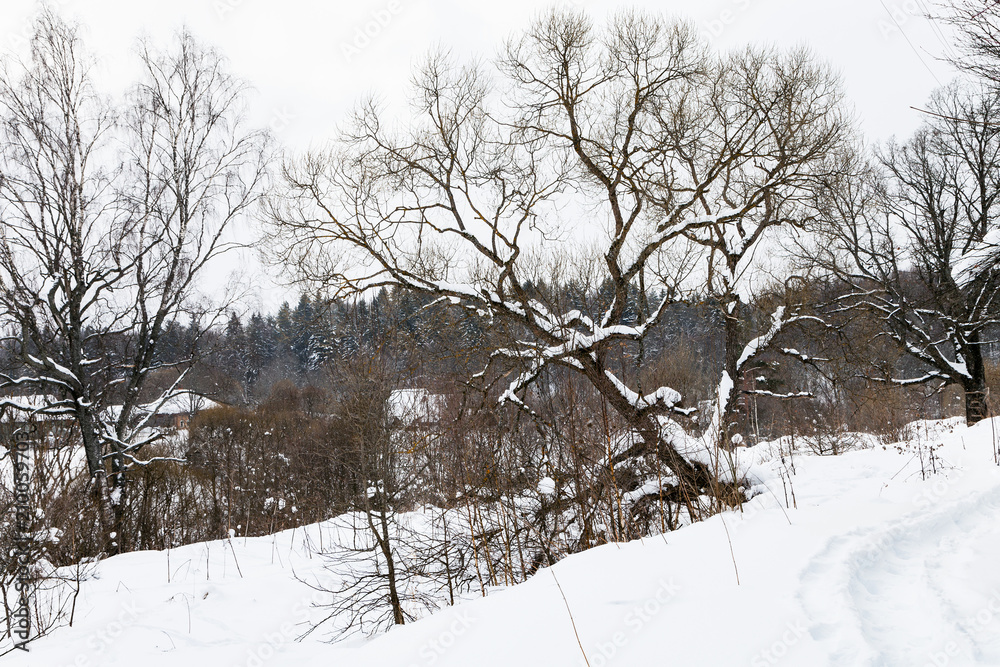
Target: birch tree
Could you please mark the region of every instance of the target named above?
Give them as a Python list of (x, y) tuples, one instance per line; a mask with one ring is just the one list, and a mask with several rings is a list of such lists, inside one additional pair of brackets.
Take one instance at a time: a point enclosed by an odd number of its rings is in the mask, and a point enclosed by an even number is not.
[(76, 27), (45, 11), (36, 23), (29, 62), (5, 61), (0, 80), (0, 310), (23, 367), (22, 375), (0, 377), (0, 386), (18, 394), (31, 392), (49, 396), (43, 411), (72, 416), (79, 429), (109, 551), (119, 550), (123, 537), (127, 468), (144, 462), (139, 451), (159, 436), (145, 426), (184, 376), (180, 368), (176, 385), (152, 401), (142, 393), (150, 373), (161, 367), (156, 350), (169, 323), (192, 312), (195, 281), (207, 265), (229, 247), (226, 228), (252, 204), (260, 192), (266, 155), (264, 135), (244, 130), (240, 118), (244, 86), (225, 71), (221, 58), (183, 33), (171, 54), (141, 48), (144, 78), (123, 105), (115, 105), (96, 89), (91, 74), (92, 59), (84, 49)]

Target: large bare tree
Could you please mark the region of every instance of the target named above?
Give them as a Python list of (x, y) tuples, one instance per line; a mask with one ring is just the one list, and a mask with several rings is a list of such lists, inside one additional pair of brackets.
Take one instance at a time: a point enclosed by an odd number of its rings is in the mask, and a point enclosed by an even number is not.
[[(826, 159), (846, 138), (837, 79), (805, 53), (750, 49), (722, 56), (709, 52), (692, 26), (638, 13), (621, 13), (601, 30), (580, 13), (552, 11), (504, 46), (495, 78), (479, 65), (458, 66), (444, 55), (431, 56), (415, 74), (414, 117), (399, 127), (373, 101), (362, 104), (345, 136), (332, 149), (286, 166), (287, 191), (272, 206), (281, 258), (305, 279), (351, 294), (391, 284), (468, 307), (508, 336), (491, 356), (504, 383), (499, 399), (530, 411), (528, 387), (554, 367), (581, 374), (639, 437), (619, 458), (642, 454), (670, 469), (656, 492), (681, 501), (707, 493), (717, 481), (702, 458), (670, 433), (669, 417), (682, 410), (680, 394), (668, 386), (644, 387), (614, 361), (617, 349), (642, 342), (660, 323), (668, 306), (684, 291), (669, 283), (679, 274), (699, 276), (702, 296), (707, 283), (734, 319), (754, 252), (772, 229), (802, 222), (809, 216), (806, 195), (831, 163)], [(564, 307), (530, 286), (545, 283), (574, 257), (586, 262), (588, 280), (603, 292), (599, 313)], [(734, 374), (796, 316), (779, 310), (770, 329), (734, 354), (726, 369)], [(718, 441), (731, 385), (723, 379), (719, 410), (710, 437)], [(698, 270), (688, 257), (681, 272), (673, 260), (679, 248), (698, 251)], [(635, 293), (665, 295), (635, 313)]]
[(958, 46), (963, 52), (960, 56), (951, 58), (952, 63), (964, 70), (991, 82), (995, 86), (1000, 86), (1000, 5), (993, 0), (947, 0), (940, 3), (945, 11), (943, 20), (958, 30)]
[(881, 379), (899, 385), (930, 383), (959, 385), (964, 389), (966, 419), (971, 424), (987, 416), (984, 347), (994, 335), (1000, 322), (1000, 259), (997, 221), (1000, 210), (1000, 131), (991, 124), (1000, 109), (1000, 96), (983, 87), (955, 83), (937, 92), (930, 101), (928, 118), (906, 143), (889, 143), (871, 160), (861, 154), (848, 158), (850, 163), (825, 191), (819, 249), (814, 258), (837, 278), (840, 294), (833, 308), (842, 312), (863, 310), (876, 317), (879, 335), (889, 337), (905, 356), (919, 365), (919, 372), (900, 372)]
[(23, 367), (21, 375), (0, 377), (0, 386), (18, 393), (46, 393), (45, 411), (70, 415), (79, 427), (110, 551), (121, 545), (126, 470), (141, 461), (140, 450), (158, 436), (145, 427), (176, 385), (156, 399), (142, 394), (149, 375), (163, 365), (157, 353), (169, 324), (192, 313), (195, 281), (209, 263), (232, 244), (227, 229), (259, 196), (265, 171), (266, 136), (243, 128), (241, 118), (244, 85), (226, 72), (221, 57), (182, 32), (173, 51), (161, 54), (145, 46), (139, 51), (145, 74), (123, 105), (115, 106), (96, 90), (90, 74), (91, 61), (82, 46), (76, 27), (45, 11), (36, 24), (29, 63), (5, 62), (0, 81), (0, 308)]

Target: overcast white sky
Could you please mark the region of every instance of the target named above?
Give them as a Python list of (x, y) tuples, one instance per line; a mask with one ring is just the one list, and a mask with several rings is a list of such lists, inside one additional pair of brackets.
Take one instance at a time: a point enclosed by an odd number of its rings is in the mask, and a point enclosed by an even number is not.
[[(518, 0), (463, 2), (456, 0), (353, 0), (349, 2), (322, 2), (315, 0), (172, 0), (152, 3), (121, 0), (58, 0), (50, 3), (85, 26), (87, 45), (99, 58), (101, 75), (110, 87), (123, 87), (135, 72), (131, 52), (140, 33), (163, 43), (183, 24), (227, 55), (235, 72), (250, 81), (258, 93), (252, 101), (254, 121), (270, 126), (279, 140), (293, 149), (304, 149), (326, 140), (357, 99), (373, 90), (392, 100), (404, 91), (413, 61), (440, 44), (461, 55), (490, 57), (506, 35), (524, 28), (546, 3)], [(561, 0), (563, 4), (584, 8), (597, 22), (621, 7), (635, 7), (682, 16), (695, 22), (721, 50), (753, 42), (789, 47), (805, 44), (841, 72), (848, 95), (870, 140), (907, 135), (920, 122), (920, 114), (909, 107), (922, 105), (932, 90), (955, 76), (953, 70), (940, 60), (949, 42), (947, 30), (924, 19), (934, 0), (638, 0), (626, 3), (603, 0)], [(25, 55), (32, 18), (39, 6), (31, 0), (4, 0), (0, 7), (0, 51)], [(269, 287), (261, 297), (261, 305), (269, 310), (283, 293)]]

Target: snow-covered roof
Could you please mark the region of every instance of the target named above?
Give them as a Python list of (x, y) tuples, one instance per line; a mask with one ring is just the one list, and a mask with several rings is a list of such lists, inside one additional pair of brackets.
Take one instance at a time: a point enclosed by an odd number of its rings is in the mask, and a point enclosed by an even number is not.
[[(0, 408), (5, 408), (0, 415), (0, 423), (27, 417), (27, 413), (35, 413), (35, 419), (40, 421), (65, 419), (69, 417), (68, 408), (62, 407), (49, 407), (60, 403), (64, 406), (68, 403), (52, 395), (35, 394), (23, 396), (0, 397)], [(162, 402), (156, 401), (138, 406), (137, 411), (146, 414), (154, 411), (160, 415), (191, 415), (204, 410), (220, 407), (220, 403), (190, 391), (178, 391)], [(106, 414), (113, 418), (121, 412), (121, 405), (111, 405), (106, 410)]]
[[(220, 403), (191, 391), (183, 390), (174, 393), (164, 400), (162, 398), (136, 407), (136, 412), (142, 414), (148, 414), (152, 412), (162, 416), (181, 415), (193, 415), (203, 410), (220, 407)], [(121, 411), (121, 405), (111, 405), (107, 410), (112, 417), (116, 417)]]
[(151, 411), (155, 409), (158, 414), (164, 415), (193, 414), (205, 410), (221, 407), (221, 404), (211, 399), (189, 391), (182, 391), (175, 394), (161, 403), (155, 402), (140, 406), (143, 411)]

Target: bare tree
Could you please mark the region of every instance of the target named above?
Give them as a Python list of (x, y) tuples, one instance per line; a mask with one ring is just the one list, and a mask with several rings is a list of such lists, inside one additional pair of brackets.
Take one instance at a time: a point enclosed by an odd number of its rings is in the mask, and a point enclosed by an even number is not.
[(403, 441), (401, 426), (392, 414), (390, 375), (376, 358), (349, 365), (347, 384), (335, 418), (342, 438), (355, 455), (351, 472), (356, 488), (349, 512), (333, 521), (335, 547), (324, 554), (329, 572), (340, 580), (340, 587), (334, 590), (327, 617), (319, 625), (329, 620), (343, 625), (336, 630), (339, 635), (380, 630), (414, 620), (420, 608), (433, 608), (437, 603), (422, 583), (436, 574), (426, 571), (440, 549), (448, 546), (435, 544), (434, 537), (424, 534), (419, 513), (401, 514), (412, 500), (413, 489), (422, 472), (416, 458), (412, 456), (412, 443)]
[[(287, 194), (272, 204), (284, 261), (304, 277), (345, 293), (389, 285), (399, 286), (468, 307), (509, 337), (493, 354), (494, 379), (508, 377), (499, 399), (531, 412), (524, 392), (553, 367), (581, 374), (638, 435), (635, 446), (614, 455), (623, 459), (643, 453), (669, 468), (663, 479), (666, 496), (684, 503), (719, 488), (708, 466), (664, 432), (665, 419), (682, 411), (680, 395), (669, 387), (642, 387), (614, 364), (615, 350), (644, 341), (678, 293), (670, 290), (632, 319), (629, 314), (636, 292), (660, 286), (656, 269), (679, 243), (706, 248), (711, 285), (723, 285), (728, 307), (738, 301), (739, 281), (766, 230), (800, 220), (803, 195), (826, 165), (825, 156), (844, 138), (838, 87), (832, 75), (805, 55), (752, 50), (718, 58), (707, 51), (691, 26), (635, 13), (621, 13), (603, 30), (595, 29), (584, 15), (553, 11), (506, 45), (498, 61), (503, 87), (477, 66), (456, 66), (445, 56), (431, 56), (416, 74), (416, 118), (404, 129), (395, 129), (372, 101), (363, 105), (339, 147), (286, 168)], [(574, 254), (591, 258), (589, 272), (605, 296), (598, 313), (553, 308), (528, 286)]]
[(835, 310), (863, 309), (877, 318), (879, 335), (888, 336), (909, 359), (918, 362), (923, 371), (882, 378), (899, 386), (924, 383), (959, 384), (965, 391), (966, 419), (971, 424), (987, 416), (983, 347), (998, 323), (1000, 278), (996, 223), (1000, 202), (1000, 131), (989, 123), (1000, 108), (1000, 97), (990, 91), (954, 84), (933, 95), (928, 118), (906, 144), (890, 143), (873, 163), (860, 154), (847, 158), (851, 164), (827, 191), (818, 260), (836, 276), (842, 289)]
[(160, 55), (145, 47), (140, 51), (146, 74), (121, 114), (95, 90), (77, 28), (46, 11), (37, 22), (29, 63), (5, 63), (0, 82), (3, 163), (0, 169), (0, 306), (23, 366), (22, 375), (0, 377), (0, 385), (12, 390), (42, 392), (52, 396), (44, 410), (71, 415), (78, 425), (110, 549), (117, 550), (122, 538), (125, 474), (143, 448), (158, 436), (145, 427), (172, 389), (150, 402), (141, 392), (150, 373), (161, 366), (157, 352), (168, 324), (191, 310), (195, 279), (210, 261), (228, 248), (226, 228), (255, 201), (261, 188), (266, 154), (264, 135), (244, 130), (240, 120), (243, 85), (226, 73), (219, 55), (196, 44), (189, 34), (181, 34), (175, 52)]
[[(163, 367), (156, 356), (169, 323), (186, 314), (192, 315), (191, 341), (196, 341), (223, 313), (222, 308), (196, 304), (198, 281), (212, 261), (238, 244), (231, 225), (249, 213), (263, 191), (270, 141), (264, 132), (247, 128), (243, 120), (246, 84), (228, 73), (223, 57), (212, 49), (199, 44), (189, 32), (182, 31), (170, 52), (159, 52), (144, 43), (139, 51), (145, 74), (131, 93), (125, 119), (127, 147), (123, 199), (129, 218), (136, 221), (123, 249), (130, 271), (123, 312), (127, 314), (127, 345), (117, 351), (123, 362), (115, 369), (121, 410), (114, 416), (113, 433), (106, 436), (116, 488), (121, 486), (118, 473), (137, 461), (135, 454), (158, 435), (142, 437), (142, 429), (185, 377), (182, 370), (173, 385), (141, 410), (142, 390), (151, 370)], [(181, 363), (190, 368), (190, 356)]]
[(961, 69), (992, 82), (996, 86), (1000, 85), (1000, 6), (992, 0), (950, 0), (942, 3), (946, 13), (943, 20), (958, 29), (960, 40), (958, 45), (964, 52), (964, 57), (952, 59), (952, 63)]
[[(839, 109), (841, 94), (835, 77), (801, 50), (782, 57), (772, 52), (748, 50), (727, 56), (719, 65), (700, 105), (708, 110), (671, 146), (677, 160), (676, 171), (686, 171), (695, 176), (695, 210), (708, 216), (723, 210), (726, 214), (708, 224), (692, 226), (683, 236), (705, 250), (705, 283), (701, 290), (718, 304), (724, 324), (724, 368), (716, 393), (716, 405), (706, 437), (709, 442), (728, 441), (743, 373), (758, 364), (759, 358), (792, 326), (816, 319), (793, 301), (775, 307), (762, 330), (752, 335), (746, 297), (767, 287), (756, 255), (774, 247), (779, 234), (806, 227), (817, 213), (809, 201), (817, 185), (839, 168), (830, 158), (850, 142), (850, 127)], [(669, 212), (675, 194), (669, 191), (667, 201), (653, 201)], [(781, 350), (802, 361), (796, 350)], [(780, 271), (766, 277), (773, 280)]]

